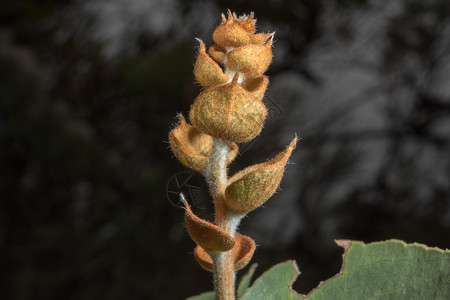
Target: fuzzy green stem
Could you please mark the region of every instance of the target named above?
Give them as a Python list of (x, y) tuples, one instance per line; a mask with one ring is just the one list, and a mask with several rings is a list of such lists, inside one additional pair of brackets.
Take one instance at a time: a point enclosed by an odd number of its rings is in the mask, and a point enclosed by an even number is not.
[[(233, 237), (240, 222), (241, 216), (235, 214), (228, 210), (223, 200), (225, 196), (225, 190), (228, 182), (227, 173), (227, 156), (231, 149), (230, 143), (221, 140), (215, 139), (213, 149), (208, 161), (208, 165), (205, 174), (207, 180), (214, 200), (216, 224)], [(217, 253), (212, 256), (214, 264), (214, 281), (216, 296), (216, 300), (235, 300), (235, 276), (233, 254), (233, 250), (225, 252)]]
[(214, 139), (213, 149), (208, 159), (207, 167), (205, 172), (205, 176), (209, 184), (211, 193), (214, 199), (224, 196), (225, 191), (227, 184), (227, 156), (231, 149), (231, 146), (229, 142), (221, 141), (223, 140)]

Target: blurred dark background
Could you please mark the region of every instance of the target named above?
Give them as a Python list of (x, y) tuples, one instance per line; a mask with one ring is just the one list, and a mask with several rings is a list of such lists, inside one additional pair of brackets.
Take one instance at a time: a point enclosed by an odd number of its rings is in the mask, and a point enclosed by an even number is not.
[[(186, 115), (200, 88), (194, 81), (192, 70), (198, 46), (195, 36), (212, 45), (211, 34), (228, 8), (240, 14), (255, 11), (259, 31), (276, 33), (273, 64), (268, 72), (271, 81), (265, 100), (272, 112), (263, 133), (254, 142), (242, 147), (242, 153), (231, 166), (230, 174), (251, 164), (267, 160), (283, 149), (296, 133), (302, 138), (292, 158), (279, 192), (268, 203), (244, 220), (240, 230), (256, 240), (258, 248), (252, 261), (260, 263), (256, 274), (279, 262), (295, 258), (302, 272), (294, 287), (304, 294), (340, 269), (342, 251), (332, 241), (339, 238), (358, 239), (366, 242), (395, 238), (446, 248), (450, 246), (450, 2), (446, 0), (360, 0), (244, 1), (120, 0), (68, 1), (46, 0), (7, 0), (0, 3), (0, 299), (180, 299), (212, 289), (211, 275), (197, 265), (192, 254), (194, 246), (183, 227), (183, 211), (170, 204), (167, 195), (173, 189), (169, 180), (187, 171), (173, 156), (168, 148), (167, 135), (176, 123), (177, 112)], [(199, 182), (197, 192), (192, 192), (196, 212), (209, 216), (206, 192)]]

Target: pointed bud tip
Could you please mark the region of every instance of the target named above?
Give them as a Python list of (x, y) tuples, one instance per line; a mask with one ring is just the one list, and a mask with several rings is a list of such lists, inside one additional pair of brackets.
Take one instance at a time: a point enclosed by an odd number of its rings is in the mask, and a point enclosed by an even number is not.
[(230, 9), (227, 10), (228, 16), (227, 23), (232, 23), (233, 21), (233, 15)]
[(298, 140), (298, 138), (296, 135), (289, 145), (284, 151), (278, 155), (284, 158), (280, 161), (285, 161), (287, 162), (290, 157), (290, 156), (292, 152), (295, 148)]
[(273, 44), (274, 39), (274, 35), (272, 33), (272, 35), (266, 44), (266, 47), (271, 48)]
[(294, 138), (288, 147), (288, 149), (291, 148), (293, 149), (291, 150), (295, 149), (297, 143), (299, 139), (297, 136), (296, 134)]
[(183, 193), (180, 193), (180, 200), (182, 203), (185, 209), (190, 211), (190, 207), (188, 203), (185, 198)]
[(198, 38), (194, 38), (199, 42), (200, 46), (200, 52), (206, 52), (206, 50), (204, 42), (200, 39)]
[(184, 116), (182, 116), (184, 115), (180, 113), (178, 116), (179, 118), (180, 124), (184, 124), (182, 125), (186, 124), (186, 120)]

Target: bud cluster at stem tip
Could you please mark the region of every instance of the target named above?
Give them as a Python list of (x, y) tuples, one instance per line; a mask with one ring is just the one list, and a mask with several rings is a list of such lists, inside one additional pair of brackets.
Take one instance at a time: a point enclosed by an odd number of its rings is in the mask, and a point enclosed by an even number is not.
[(273, 34), (255, 33), (256, 29), (254, 15), (238, 17), (229, 12), (227, 20), (222, 14), (222, 22), (215, 30), (213, 34), (214, 45), (210, 47), (207, 54), (205, 44), (200, 40), (200, 50), (195, 66), (194, 73), (197, 80), (205, 89), (196, 99), (190, 111), (190, 119), (193, 125), (205, 133), (225, 141), (241, 143), (251, 140), (258, 135), (263, 127), (267, 114), (267, 107), (261, 102), (268, 84), (268, 78), (262, 74), (267, 70), (272, 58), (272, 50)]
[(203, 42), (199, 39), (200, 47), (194, 71), (195, 78), (204, 88), (195, 100), (190, 110), (189, 115), (192, 125), (188, 124), (183, 116), (179, 115), (180, 123), (169, 133), (169, 140), (172, 151), (182, 164), (205, 175), (211, 190), (215, 205), (216, 222), (212, 223), (197, 217), (191, 210), (187, 202), (183, 201), (185, 208), (185, 221), (188, 232), (197, 245), (194, 254), (202, 267), (209, 270), (214, 270), (218, 253), (231, 253), (233, 271), (242, 268), (250, 261), (255, 249), (255, 242), (249, 237), (236, 233), (237, 226), (241, 218), (266, 202), (276, 191), (279, 185), (289, 158), (297, 142), (296, 137), (287, 148), (270, 161), (245, 168), (228, 179), (227, 167), (238, 153), (238, 143), (246, 142), (256, 137), (262, 130), (267, 114), (267, 108), (262, 102), (269, 80), (264, 74), (272, 59), (273, 33), (256, 33), (256, 20), (253, 13), (239, 17), (229, 11), (227, 19), (223, 14), (221, 23), (213, 32), (214, 45), (207, 50)]

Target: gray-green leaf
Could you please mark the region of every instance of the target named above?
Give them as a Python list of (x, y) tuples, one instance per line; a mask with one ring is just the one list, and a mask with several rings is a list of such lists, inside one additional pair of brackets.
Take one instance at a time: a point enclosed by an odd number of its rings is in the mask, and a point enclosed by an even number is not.
[(242, 277), (238, 286), (237, 293), (238, 297), (241, 297), (242, 295), (247, 289), (250, 286), (252, 277), (254, 273), (257, 266), (257, 264), (255, 263), (251, 265), (246, 274)]
[[(410, 244), (397, 240), (392, 240), (367, 244), (358, 241), (340, 240), (336, 243), (346, 249), (343, 258), (343, 266), (340, 273), (322, 283), (307, 295), (300, 295), (290, 289), (299, 272), (294, 261), (283, 262), (271, 268), (258, 278), (250, 288), (244, 290), (251, 280), (250, 270), (243, 278), (239, 286), (239, 296), (244, 291), (240, 300), (330, 300), (376, 300), (417, 300), (428, 299), (443, 300), (450, 299), (450, 250), (443, 250), (436, 248), (431, 248), (421, 244)], [(190, 300), (214, 300), (214, 293), (206, 293), (195, 297), (188, 298)]]
[(293, 300), (302, 299), (302, 296), (291, 290), (291, 285), (295, 280), (300, 272), (298, 270), (295, 261), (288, 261), (276, 265), (267, 271), (257, 279), (254, 283), (243, 295), (240, 299), (243, 300), (280, 300), (284, 299), (289, 300)]
[(332, 299), (343, 299), (347, 300), (358, 299), (408, 300), (421, 299), (450, 299), (450, 251), (436, 248), (431, 248), (421, 244), (407, 244), (403, 241), (395, 240), (365, 244), (361, 242), (345, 240), (341, 240), (336, 242), (345, 249), (343, 267), (340, 273), (328, 280), (322, 283), (305, 298), (309, 300)]
[(206, 292), (199, 295), (193, 296), (186, 299), (187, 300), (215, 300), (215, 292), (213, 291), (209, 292)]

